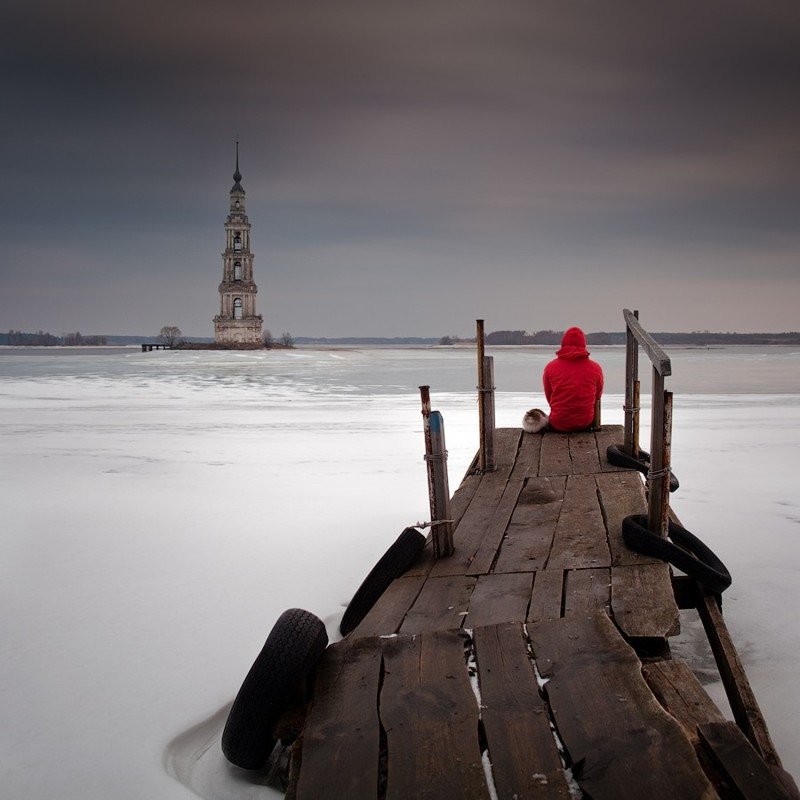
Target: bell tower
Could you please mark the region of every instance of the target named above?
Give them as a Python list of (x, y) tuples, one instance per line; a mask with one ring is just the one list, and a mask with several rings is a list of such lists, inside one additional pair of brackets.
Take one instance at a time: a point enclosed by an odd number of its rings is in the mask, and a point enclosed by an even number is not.
[(220, 303), (220, 312), (214, 319), (215, 343), (222, 346), (245, 347), (261, 347), (263, 317), (255, 312), (257, 288), (253, 278), (253, 257), (250, 247), (250, 232), (251, 226), (245, 213), (245, 191), (241, 183), (242, 176), (239, 170), (239, 144), (237, 140), (236, 147), (236, 168), (233, 176), (234, 184), (230, 191), (230, 208), (225, 224), (226, 246), (222, 256), (223, 275), (219, 285)]

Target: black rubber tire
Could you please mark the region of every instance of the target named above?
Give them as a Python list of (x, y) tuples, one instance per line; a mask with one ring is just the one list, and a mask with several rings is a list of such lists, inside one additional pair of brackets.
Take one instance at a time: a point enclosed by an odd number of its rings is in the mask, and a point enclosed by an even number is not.
[(732, 579), (728, 569), (712, 550), (693, 534), (673, 521), (669, 521), (669, 536), (672, 541), (661, 538), (648, 529), (646, 515), (639, 514), (625, 517), (622, 524), (623, 537), (627, 545), (637, 552), (653, 556), (672, 564), (713, 593), (720, 594), (731, 585)]
[[(645, 477), (648, 475), (650, 466), (650, 454), (642, 450), (639, 451), (639, 459), (635, 459), (624, 451), (620, 445), (609, 445), (606, 454), (607, 460), (614, 465), (640, 471)], [(678, 480), (674, 473), (670, 472), (670, 492), (676, 491), (680, 485)]]
[(425, 536), (412, 526), (405, 529), (372, 569), (355, 593), (344, 614), (340, 626), (340, 632), (344, 636), (356, 628), (387, 588), (391, 582), (404, 573), (415, 563), (425, 544)]
[(233, 703), (222, 736), (222, 750), (228, 761), (244, 769), (260, 769), (265, 765), (278, 738), (273, 733), (273, 729), (280, 716), (292, 701), (293, 689), (308, 676), (324, 652), (328, 639), (324, 624), (317, 616), (305, 610), (292, 608), (282, 614), (269, 634), (265, 644), (248, 673)]

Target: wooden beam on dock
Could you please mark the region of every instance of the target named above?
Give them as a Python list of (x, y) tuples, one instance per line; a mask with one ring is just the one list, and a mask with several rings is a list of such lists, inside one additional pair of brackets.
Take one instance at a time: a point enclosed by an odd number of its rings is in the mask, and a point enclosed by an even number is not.
[(729, 633), (716, 598), (712, 594), (700, 593), (698, 610), (718, 667), (735, 720), (762, 758), (769, 764), (781, 767), (781, 762), (770, 736), (762, 713), (751, 687), (745, 671)]
[(696, 726), (712, 722), (725, 722), (724, 717), (686, 663), (679, 659), (669, 659), (648, 663), (643, 668), (643, 676), (661, 705), (681, 724), (686, 734), (697, 747), (700, 741)]
[(486, 736), (497, 798), (538, 798), (542, 800), (568, 800), (571, 796), (551, 729), (547, 706), (540, 694), (532, 664), (527, 652), (527, 642), (520, 624), (507, 624), (484, 628), (475, 628), (474, 637), (482, 707), (482, 723)]
[(650, 800), (655, 797), (690, 798), (713, 798), (717, 795), (702, 770), (693, 748), (676, 721), (660, 707), (642, 678), (640, 661), (605, 614), (597, 613), (589, 617), (560, 619), (529, 626), (529, 633), (540, 675), (547, 680), (545, 688), (556, 727), (573, 761), (573, 773), (584, 790), (595, 800), (641, 799)]
[(770, 766), (763, 761), (735, 723), (723, 720), (699, 725), (698, 730), (703, 745), (717, 767), (724, 775), (727, 781), (743, 800), (798, 800), (798, 789), (790, 775), (780, 768)]
[(385, 673), (380, 701), (380, 715), (387, 742), (387, 777), (386, 800), (408, 800), (412, 798), (468, 798), (472, 800), (489, 800), (490, 796), (484, 773), (478, 734), (479, 711), (470, 683), (464, 656), (465, 639), (454, 631), (435, 631), (412, 637), (405, 636), (387, 640), (384, 646)]
[(325, 800), (336, 796), (353, 800), (375, 800), (379, 774), (379, 738), (378, 701), (381, 659), (382, 655), (378, 639), (345, 639), (327, 648), (317, 671), (314, 701), (307, 719), (303, 739), (303, 765), (296, 790), (296, 800)]

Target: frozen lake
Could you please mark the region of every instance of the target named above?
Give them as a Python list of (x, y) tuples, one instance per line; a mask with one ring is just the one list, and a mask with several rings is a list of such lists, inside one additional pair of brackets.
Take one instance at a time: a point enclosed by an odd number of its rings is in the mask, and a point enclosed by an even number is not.
[[(452, 489), (457, 486), (477, 447), (474, 351), (465, 349), (343, 349), (260, 352), (139, 352), (133, 349), (69, 350), (0, 348), (0, 498), (4, 509), (0, 692), (0, 783), (6, 798), (243, 798), (272, 796), (271, 791), (247, 783), (224, 763), (216, 742), (225, 711), (276, 618), (288, 607), (305, 607), (326, 620), (332, 641), (344, 606), (369, 569), (403, 528), (429, 516), (417, 385), (430, 383), (434, 408), (444, 413)], [(800, 348), (670, 348), (674, 374), (667, 386), (675, 392), (673, 462), (682, 487), (671, 499), (684, 524), (714, 548), (733, 573), (734, 584), (725, 594), (725, 615), (786, 768), (800, 776), (799, 697), (795, 682), (800, 626), (795, 615), (800, 597), (800, 499), (797, 488), (797, 454), (800, 450)], [(498, 426), (518, 426), (525, 409), (544, 404), (539, 377), (554, 348), (488, 348), (495, 359)], [(621, 424), (624, 348), (593, 348), (607, 375), (604, 422)], [(676, 648), (709, 681), (710, 655), (697, 641), (699, 627), (687, 618)], [(649, 392), (647, 362), (642, 358), (643, 394)], [(713, 681), (708, 688), (717, 700), (724, 695)]]

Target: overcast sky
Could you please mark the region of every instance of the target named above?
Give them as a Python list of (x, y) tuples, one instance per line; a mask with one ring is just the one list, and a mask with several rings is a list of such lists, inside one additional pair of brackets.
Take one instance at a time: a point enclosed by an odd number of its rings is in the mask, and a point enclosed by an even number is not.
[(485, 317), (487, 328), (621, 330), (623, 307), (638, 308), (648, 330), (800, 330), (800, 6), (796, 0), (777, 2), (416, 2), (142, 0), (136, 3), (5, 0), (2, 13), (2, 176), (0, 328), (152, 335), (168, 323), (191, 335), (212, 335), (236, 138), (241, 140), (241, 167), (252, 231), (259, 310), (271, 331), (301, 335), (472, 335), (475, 317)]

